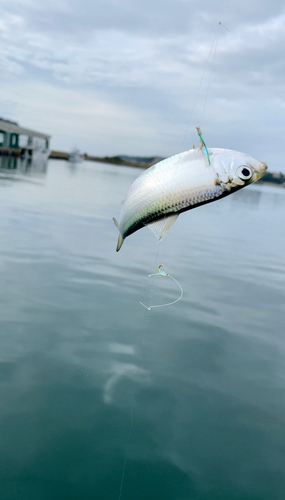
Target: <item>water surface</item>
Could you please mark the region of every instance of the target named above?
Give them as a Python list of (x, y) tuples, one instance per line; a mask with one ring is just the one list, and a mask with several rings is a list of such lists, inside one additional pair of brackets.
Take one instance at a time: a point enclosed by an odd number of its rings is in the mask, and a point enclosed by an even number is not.
[[(48, 168), (3, 164), (0, 173), (0, 395), (0, 500), (49, 500), (118, 499), (126, 450), (127, 459), (121, 500), (229, 500), (233, 499), (270, 500), (285, 499), (285, 350), (284, 325), (285, 234), (284, 227), (285, 189), (257, 184), (219, 201), (181, 215), (159, 247), (152, 233), (146, 228), (127, 238), (119, 254), (115, 252), (118, 233), (111, 219), (119, 216), (120, 204), (128, 187), (140, 173), (139, 169), (86, 162), (75, 166), (63, 161), (49, 160)], [(148, 275), (153, 272), (156, 261), (178, 280), (184, 290), (183, 300), (172, 306), (147, 312), (138, 302), (149, 303), (152, 283)], [(168, 302), (180, 295), (172, 280), (155, 280), (151, 304)], [(132, 416), (132, 427), (127, 447)]]

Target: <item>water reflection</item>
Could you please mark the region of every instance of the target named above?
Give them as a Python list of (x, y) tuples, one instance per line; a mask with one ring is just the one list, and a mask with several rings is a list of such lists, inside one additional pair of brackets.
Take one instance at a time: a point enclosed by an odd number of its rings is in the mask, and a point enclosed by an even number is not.
[(17, 165), (19, 160), (17, 157), (11, 156), (0, 156), (0, 169), (3, 170), (10, 170), (17, 169)]
[(77, 170), (78, 163), (69, 161), (65, 163), (67, 164), (66, 165), (68, 170), (71, 174), (75, 174)]
[(46, 175), (48, 166), (48, 159), (41, 159), (19, 158), (11, 156), (0, 156), (0, 178), (6, 178), (21, 180), (21, 177), (28, 176), (26, 175), (37, 176), (35, 177)]

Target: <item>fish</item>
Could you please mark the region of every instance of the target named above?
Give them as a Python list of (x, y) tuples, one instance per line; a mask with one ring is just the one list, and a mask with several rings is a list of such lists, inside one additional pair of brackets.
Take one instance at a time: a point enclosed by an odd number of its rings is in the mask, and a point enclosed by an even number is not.
[(159, 240), (163, 239), (181, 213), (225, 197), (255, 182), (263, 177), (267, 169), (266, 164), (244, 153), (228, 149), (203, 147), (199, 149), (193, 149), (177, 154), (159, 162), (145, 170), (142, 174), (138, 176), (130, 187), (121, 205), (121, 212), (119, 222), (113, 217), (113, 220), (119, 231), (118, 241), (116, 251), (120, 250), (125, 239), (132, 234), (146, 226), (150, 228)]

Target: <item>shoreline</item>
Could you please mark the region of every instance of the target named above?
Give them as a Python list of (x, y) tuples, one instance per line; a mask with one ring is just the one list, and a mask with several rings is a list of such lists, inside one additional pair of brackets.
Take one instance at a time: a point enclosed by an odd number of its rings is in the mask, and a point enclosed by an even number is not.
[[(141, 161), (135, 161), (135, 158), (129, 157), (130, 159), (126, 156), (122, 157), (118, 156), (112, 157), (100, 157), (83, 154), (82, 157), (84, 160), (103, 163), (111, 164), (119, 166), (125, 166), (138, 168), (142, 169), (146, 169), (150, 167), (163, 159), (165, 159), (161, 157), (156, 157), (142, 158)], [(274, 185), (285, 188), (285, 174), (276, 172), (267, 172), (264, 177), (257, 182), (264, 184), (270, 185)], [(53, 159), (57, 159), (64, 160), (68, 161), (69, 153), (57, 151), (51, 151), (49, 158)]]

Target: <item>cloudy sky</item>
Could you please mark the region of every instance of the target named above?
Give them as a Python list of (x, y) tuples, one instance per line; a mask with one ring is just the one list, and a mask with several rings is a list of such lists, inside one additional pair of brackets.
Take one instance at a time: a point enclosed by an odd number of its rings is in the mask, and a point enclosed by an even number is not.
[(194, 140), (198, 145), (195, 126), (200, 125), (208, 146), (237, 149), (268, 162), (271, 171), (285, 171), (285, 155), (283, 149), (285, 134), (285, 9), (283, 0), (43, 0), (1, 0), (0, 33), (0, 116), (15, 120), (24, 126), (52, 134), (51, 148), (68, 151), (75, 146), (87, 153), (97, 155), (113, 155), (118, 154), (167, 156), (191, 147)]

